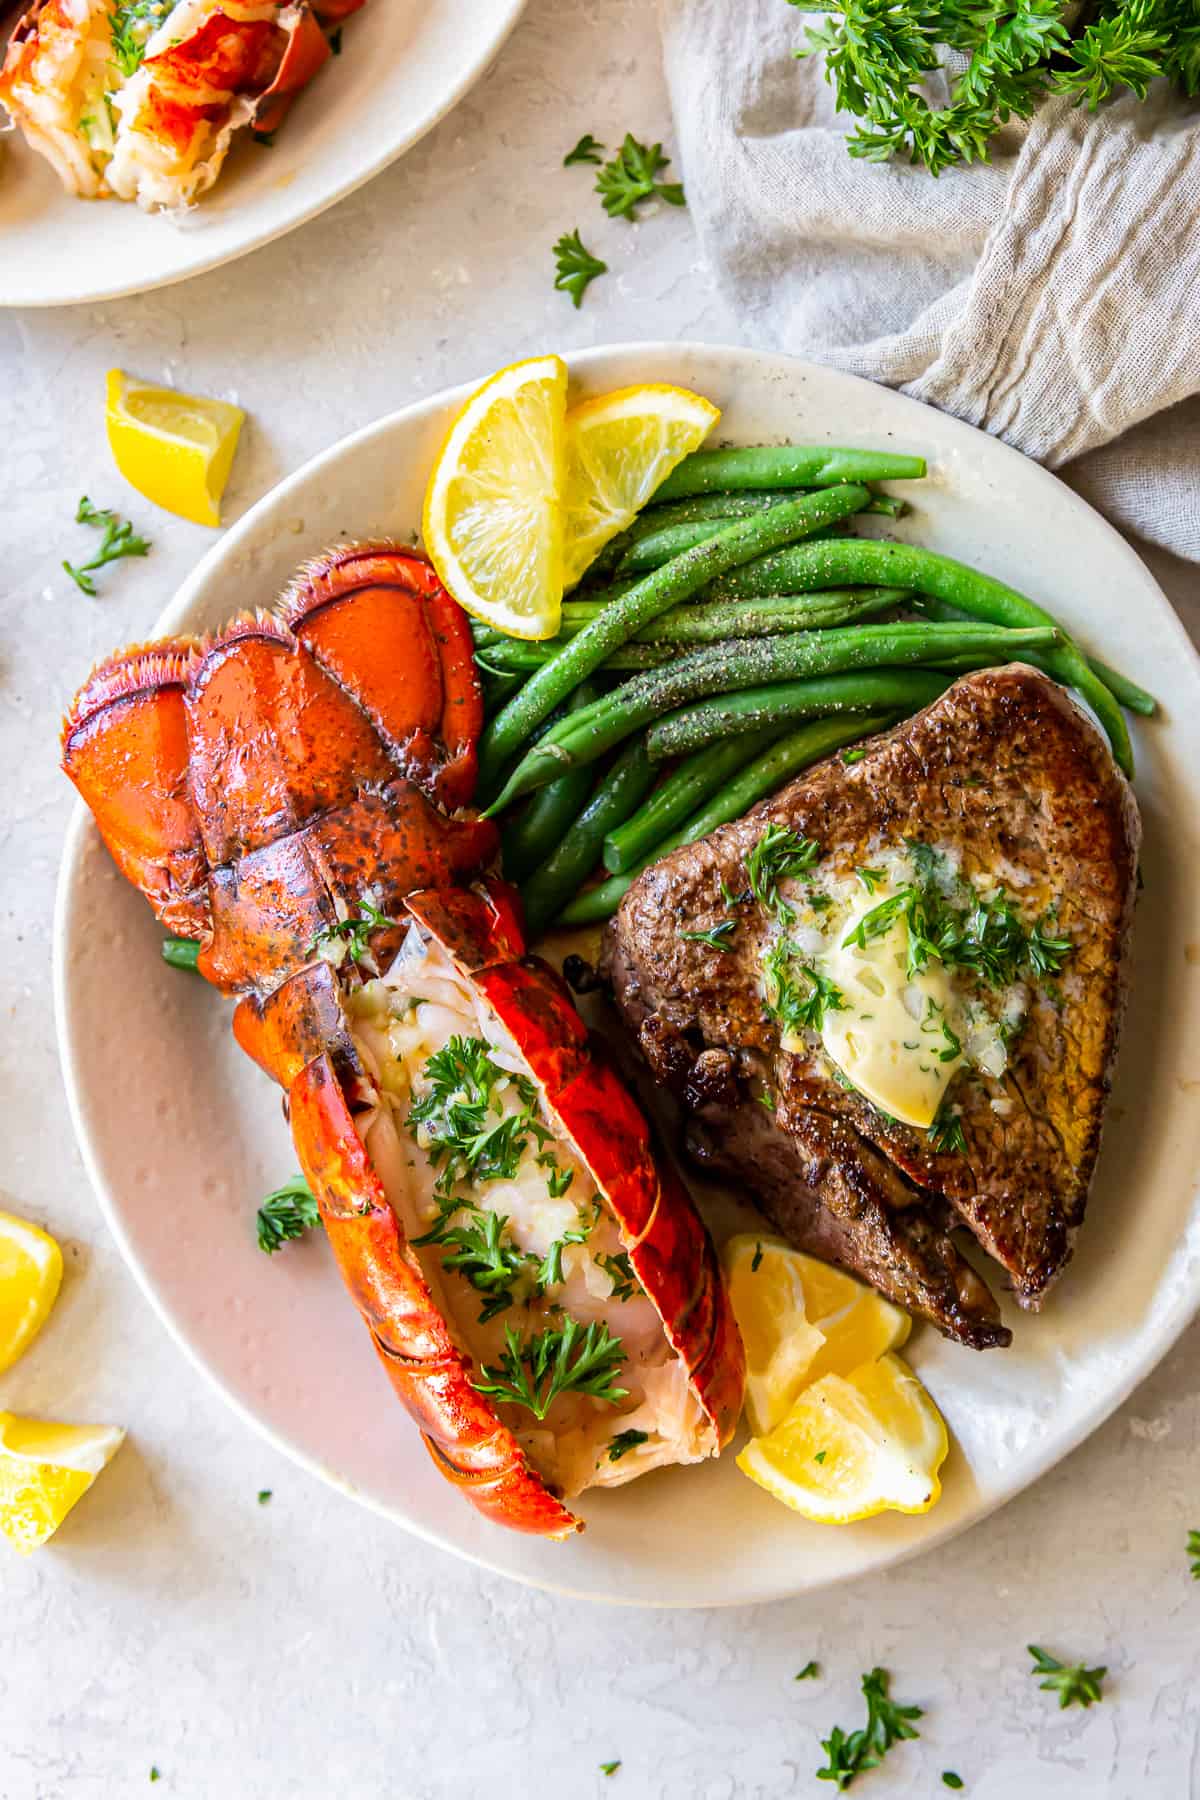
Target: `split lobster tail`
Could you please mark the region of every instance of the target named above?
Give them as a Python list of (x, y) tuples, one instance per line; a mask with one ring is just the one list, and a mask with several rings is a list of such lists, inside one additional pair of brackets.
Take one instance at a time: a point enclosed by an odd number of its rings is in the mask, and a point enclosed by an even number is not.
[(655, 1153), (648, 1126), (550, 968), (526, 953), (516, 894), (483, 872), (496, 854), (495, 828), (469, 814), (482, 709), (467, 623), (425, 560), (387, 545), (342, 548), (303, 569), (274, 613), (244, 613), (217, 635), (135, 648), (102, 664), (82, 687), (64, 722), (64, 766), (95, 815), (113, 858), (170, 929), (201, 943), (200, 972), (225, 992), (242, 996), (233, 1019), (238, 1042), (286, 1091), (294, 1141), (341, 1273), (398, 1395), (421, 1429), (436, 1465), (489, 1520), (556, 1539), (580, 1528), (567, 1502), (582, 1491), (715, 1454), (732, 1435), (742, 1400), (743, 1353), (712, 1246), (672, 1166)]

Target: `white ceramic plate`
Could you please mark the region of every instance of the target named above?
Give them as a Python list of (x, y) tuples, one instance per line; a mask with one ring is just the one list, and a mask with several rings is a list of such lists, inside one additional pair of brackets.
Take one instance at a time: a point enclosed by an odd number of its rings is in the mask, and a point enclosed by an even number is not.
[[(1146, 683), (1163, 701), (1163, 718), (1135, 732), (1146, 839), (1132, 1003), (1106, 1147), (1079, 1253), (1042, 1318), (1005, 1310), (1016, 1336), (1011, 1350), (973, 1354), (919, 1327), (910, 1355), (947, 1417), (954, 1439), (942, 1503), (925, 1518), (887, 1516), (842, 1530), (808, 1525), (742, 1478), (728, 1454), (719, 1464), (658, 1474), (586, 1502), (587, 1534), (566, 1546), (543, 1545), (488, 1526), (443, 1484), (397, 1404), (319, 1238), (267, 1260), (253, 1245), (256, 1198), (295, 1167), (276, 1092), (234, 1047), (226, 1006), (201, 984), (161, 965), (158, 928), (141, 898), (113, 871), (81, 806), (69, 832), (55, 920), (56, 1004), (65, 1075), (79, 1141), (105, 1214), (142, 1286), (175, 1336), (244, 1416), (297, 1460), (427, 1539), (519, 1579), (611, 1600), (705, 1606), (779, 1597), (880, 1568), (945, 1539), (1035, 1480), (1095, 1428), (1162, 1356), (1200, 1304), (1200, 1199), (1196, 1192), (1200, 1073), (1200, 905), (1195, 877), (1200, 784), (1200, 681), (1195, 657), (1169, 605), (1138, 558), (1098, 516), (1052, 476), (984, 435), (887, 390), (793, 360), (736, 350), (658, 345), (585, 352), (572, 363), (578, 393), (649, 379), (692, 385), (725, 408), (720, 433), (734, 441), (813, 440), (924, 452), (932, 468), (900, 533), (973, 562), (1042, 600), (1098, 653)], [(271, 493), (214, 547), (159, 622), (159, 630), (201, 630), (245, 606), (268, 603), (298, 563), (348, 527), (363, 535), (412, 532), (431, 456), (464, 389), (396, 413), (335, 447)]]
[(524, 8), (524, 0), (373, 0), (345, 23), (342, 55), (330, 60), (309, 89), (300, 96), (273, 146), (266, 151), (242, 133), (215, 188), (181, 220), (145, 214), (134, 205), (111, 201), (84, 202), (65, 194), (48, 162), (28, 148), (16, 132), (0, 137), (0, 306), (39, 306), (103, 300), (148, 290), (218, 266), (272, 240), (324, 210), (382, 170), (442, 118), (486, 69)]

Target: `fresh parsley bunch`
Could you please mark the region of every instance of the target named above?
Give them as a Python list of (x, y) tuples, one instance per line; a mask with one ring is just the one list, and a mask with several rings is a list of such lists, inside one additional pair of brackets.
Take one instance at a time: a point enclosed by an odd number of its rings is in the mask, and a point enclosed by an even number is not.
[[(1064, 93), (1093, 111), (1124, 87), (1144, 99), (1152, 79), (1163, 75), (1190, 97), (1200, 92), (1200, 4), (1195, 0), (1086, 0), (1082, 8), (1067, 0), (831, 0), (789, 0), (802, 10), (825, 13), (821, 25), (807, 29), (808, 43), (797, 56), (823, 52), (839, 108), (864, 122), (848, 139), (849, 154), (876, 162), (903, 154), (936, 175), (952, 164), (987, 160), (993, 135), (1013, 118), (1027, 119), (1049, 93)], [(932, 106), (920, 88), (935, 70), (947, 75), (950, 98), (945, 106)]]

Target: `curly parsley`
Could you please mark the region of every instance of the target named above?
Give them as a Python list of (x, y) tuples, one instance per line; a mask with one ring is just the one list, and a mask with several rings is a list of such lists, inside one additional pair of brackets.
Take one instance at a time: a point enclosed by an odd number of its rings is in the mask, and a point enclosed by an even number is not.
[(299, 1239), (309, 1230), (321, 1224), (318, 1204), (306, 1180), (299, 1174), (269, 1194), (259, 1206), (256, 1216), (257, 1245), (264, 1253), (275, 1254), (286, 1241)]
[(569, 1316), (561, 1328), (548, 1327), (523, 1340), (511, 1326), (506, 1327), (504, 1352), (497, 1364), (482, 1366), (482, 1379), (472, 1384), (486, 1398), (527, 1408), (539, 1421), (544, 1419), (557, 1396), (573, 1390), (615, 1405), (628, 1396), (628, 1390), (616, 1385), (616, 1377), (626, 1357), (622, 1341), (610, 1333), (606, 1324), (594, 1322), (585, 1327)]

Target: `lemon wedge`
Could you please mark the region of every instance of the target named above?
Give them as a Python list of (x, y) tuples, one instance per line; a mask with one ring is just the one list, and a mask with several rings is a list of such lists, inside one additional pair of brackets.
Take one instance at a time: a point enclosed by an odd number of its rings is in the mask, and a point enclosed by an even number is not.
[(747, 1233), (730, 1238), (722, 1253), (732, 1306), (747, 1351), (747, 1413), (751, 1431), (762, 1436), (780, 1423), (804, 1387), (829, 1373), (845, 1376), (905, 1342), (912, 1327), (908, 1316), (858, 1280), (774, 1238)]
[(220, 526), (219, 504), (227, 482), (245, 414), (237, 405), (136, 382), (115, 368), (107, 374), (106, 419), (109, 446), (120, 473), (138, 491), (158, 506), (198, 524)]
[(719, 408), (692, 391), (667, 385), (645, 384), (594, 396), (568, 411), (566, 419), (566, 467), (564, 493), (564, 589), (577, 583), (604, 545), (631, 522), (678, 463), (699, 447), (720, 416)]
[(845, 1525), (890, 1510), (913, 1514), (928, 1512), (940, 1497), (939, 1469), (949, 1451), (945, 1423), (920, 1381), (902, 1359), (890, 1352), (846, 1377), (830, 1374), (804, 1389), (780, 1424), (769, 1434), (753, 1439), (736, 1458), (739, 1468), (772, 1496), (816, 1522)]
[(0, 1411), (0, 1531), (21, 1554), (29, 1554), (47, 1541), (119, 1448), (125, 1436), (123, 1429), (106, 1426), (75, 1426), (23, 1417)]
[(808, 1322), (802, 1264), (806, 1260), (780, 1240), (746, 1234), (729, 1239), (722, 1254), (732, 1306), (746, 1353), (746, 1409), (751, 1431), (757, 1435), (767, 1433), (783, 1418), (805, 1383), (810, 1366), (825, 1344), (821, 1332)]
[(24, 1353), (43, 1326), (57, 1298), (64, 1266), (59, 1245), (47, 1233), (15, 1216), (0, 1211), (0, 1372), (8, 1368)]
[(563, 585), (563, 523), (562, 506), (567, 370), (560, 357), (550, 355), (514, 364), (499, 371), (470, 397), (449, 428), (430, 477), (423, 508), (423, 536), (427, 551), (442, 582), (464, 609), (498, 630), (522, 639), (544, 639), (559, 631)]

